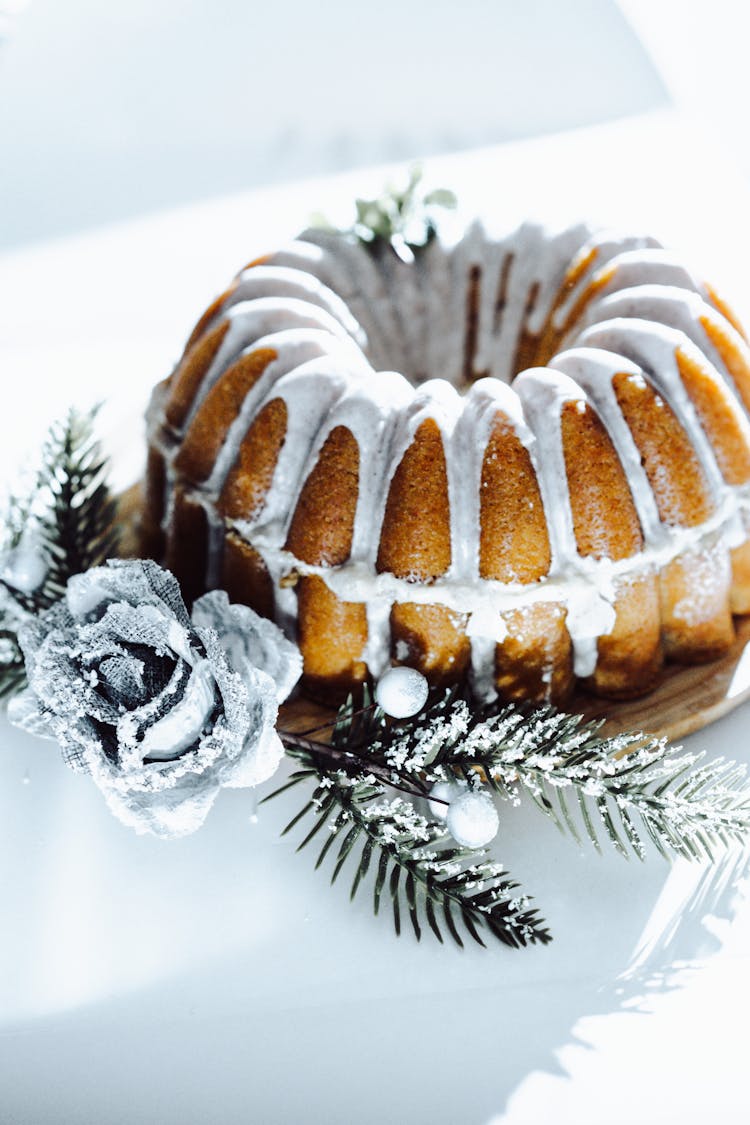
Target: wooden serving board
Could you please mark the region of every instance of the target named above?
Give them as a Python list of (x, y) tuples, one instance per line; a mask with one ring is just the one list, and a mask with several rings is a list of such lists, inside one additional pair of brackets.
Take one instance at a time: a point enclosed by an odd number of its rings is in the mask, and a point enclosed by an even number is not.
[(605, 719), (604, 731), (609, 734), (628, 731), (640, 730), (674, 740), (699, 730), (729, 713), (750, 697), (750, 616), (735, 618), (736, 636), (733, 646), (724, 657), (708, 664), (689, 666), (673, 664), (665, 669), (663, 681), (653, 692), (639, 699), (618, 702), (600, 699), (583, 692), (575, 693), (570, 709), (590, 719)]
[[(674, 740), (699, 730), (726, 715), (750, 698), (750, 616), (735, 619), (736, 639), (731, 649), (723, 658), (708, 664), (693, 666), (672, 665), (667, 667), (661, 684), (647, 696), (625, 702), (600, 699), (581, 691), (575, 694), (566, 709), (583, 715), (588, 719), (604, 719), (603, 731), (609, 735), (625, 731), (640, 731)], [(287, 730), (299, 732), (331, 722), (333, 711), (300, 697), (282, 706), (280, 713), (280, 725)], [(136, 485), (122, 495), (119, 502), (119, 517), (122, 530), (121, 553), (125, 556), (138, 554), (138, 514), (140, 507), (140, 486)]]

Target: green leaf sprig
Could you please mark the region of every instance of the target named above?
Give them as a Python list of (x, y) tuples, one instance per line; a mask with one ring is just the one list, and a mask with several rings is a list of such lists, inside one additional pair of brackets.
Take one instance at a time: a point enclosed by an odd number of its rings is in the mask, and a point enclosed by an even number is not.
[[(454, 210), (458, 200), (451, 190), (439, 188), (425, 191), (422, 183), (423, 171), (420, 165), (414, 165), (410, 170), (406, 184), (402, 187), (388, 183), (382, 193), (374, 199), (355, 199), (356, 218), (352, 226), (340, 232), (351, 235), (376, 249), (389, 246), (404, 262), (412, 262), (419, 251), (431, 241), (437, 233), (440, 210)], [(313, 218), (314, 225), (334, 229), (320, 215)]]

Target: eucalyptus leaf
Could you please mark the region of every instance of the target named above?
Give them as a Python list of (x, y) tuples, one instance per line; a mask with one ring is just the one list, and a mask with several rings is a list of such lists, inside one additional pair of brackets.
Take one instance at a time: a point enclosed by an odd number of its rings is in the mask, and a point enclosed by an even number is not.
[[(382, 245), (389, 246), (403, 262), (413, 262), (418, 251), (423, 248), (434, 238), (436, 231), (436, 213), (442, 210), (454, 210), (458, 203), (454, 192), (443, 188), (435, 188), (425, 192), (422, 187), (423, 172), (421, 166), (413, 165), (403, 186), (388, 184), (380, 196), (374, 199), (357, 198), (354, 203), (355, 219), (353, 227), (339, 231), (343, 235), (354, 236), (377, 252)], [(331, 230), (331, 224), (322, 216), (313, 216), (312, 225), (324, 230)]]

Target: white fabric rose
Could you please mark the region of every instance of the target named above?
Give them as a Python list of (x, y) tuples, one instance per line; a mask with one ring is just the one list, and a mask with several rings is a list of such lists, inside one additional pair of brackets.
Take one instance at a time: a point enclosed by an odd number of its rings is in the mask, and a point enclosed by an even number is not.
[(64, 599), (23, 626), (19, 638), (25, 659), (30, 688), (10, 703), (9, 717), (21, 727), (56, 738), (70, 767), (91, 774), (114, 814), (137, 831), (168, 837), (188, 834), (201, 826), (221, 787), (253, 787), (273, 775), (284, 753), (275, 728), (279, 703), (290, 693), (301, 672), (301, 654), (276, 626), (244, 606), (230, 605), (225, 592), (213, 592), (195, 601), (191, 620), (174, 577), (151, 561), (113, 561), (70, 579)]

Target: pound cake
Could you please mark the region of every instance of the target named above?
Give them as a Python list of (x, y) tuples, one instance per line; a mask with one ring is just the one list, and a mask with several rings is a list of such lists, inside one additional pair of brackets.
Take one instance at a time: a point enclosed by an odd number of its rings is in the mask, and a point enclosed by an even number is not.
[(363, 243), (351, 235), (311, 229), (287, 246), (246, 266), (199, 320), (173, 373), (154, 390), (148, 417), (149, 449), (144, 526), (152, 552), (178, 575), (188, 600), (216, 586), (278, 622), (301, 645), (306, 693), (333, 703), (398, 662), (419, 668), (435, 686), (468, 679), (477, 698), (564, 702), (576, 683), (609, 698), (644, 694), (659, 681), (665, 660), (692, 663), (717, 659), (734, 640), (732, 615), (750, 612), (750, 351), (740, 324), (714, 290), (653, 239), (594, 231), (581, 224), (554, 234), (531, 222), (498, 239), (476, 222), (450, 243), (436, 236), (406, 261), (386, 242)]

